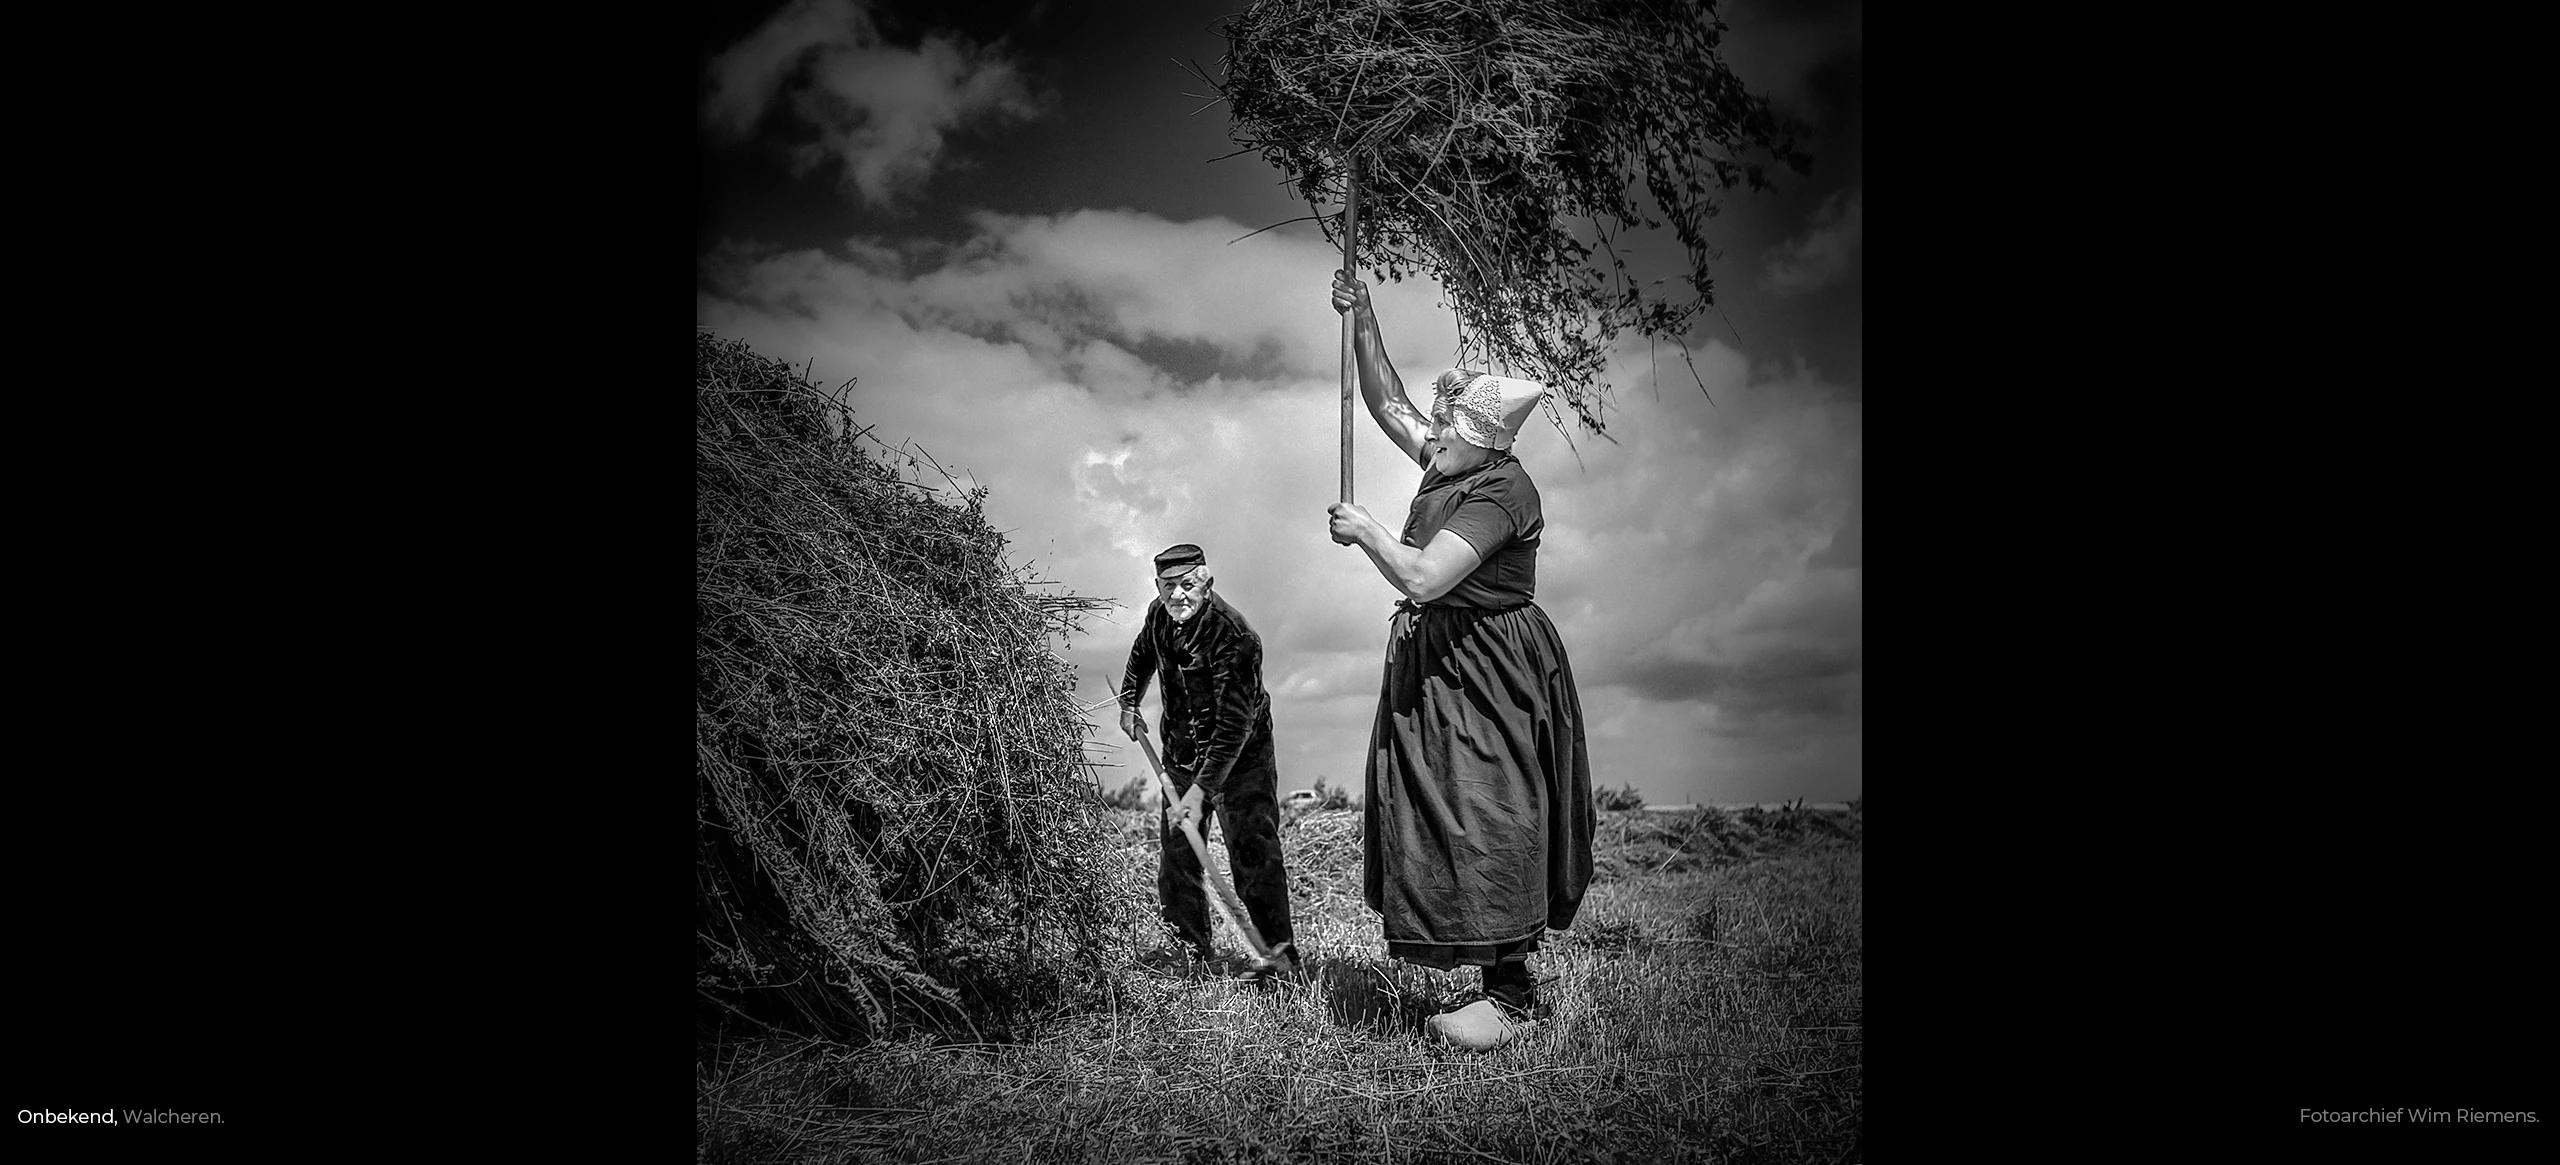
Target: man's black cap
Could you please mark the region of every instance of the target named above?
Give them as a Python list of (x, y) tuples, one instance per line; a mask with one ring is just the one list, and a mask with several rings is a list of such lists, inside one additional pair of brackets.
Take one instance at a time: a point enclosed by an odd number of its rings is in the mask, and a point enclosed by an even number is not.
[(1153, 557), (1158, 578), (1176, 577), (1206, 563), (1205, 553), (1198, 546), (1191, 544), (1176, 544)]

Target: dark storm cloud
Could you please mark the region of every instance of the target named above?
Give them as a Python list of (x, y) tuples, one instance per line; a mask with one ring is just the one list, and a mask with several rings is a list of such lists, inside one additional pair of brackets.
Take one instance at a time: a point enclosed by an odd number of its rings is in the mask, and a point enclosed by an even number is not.
[(1765, 259), (1763, 286), (1780, 295), (1801, 295), (1818, 291), (1854, 277), (1863, 239), (1863, 199), (1861, 190), (1852, 189), (1835, 193), (1817, 208), (1805, 232), (1769, 252)]
[(1839, 646), (1784, 648), (1738, 661), (1677, 659), (1658, 656), (1633, 660), (1616, 672), (1619, 680), (1646, 698), (1659, 701), (1702, 701), (1716, 705), (1720, 712), (1747, 722), (1770, 716), (1837, 716), (1852, 713), (1859, 686), (1851, 681), (1862, 672), (1860, 647), (1852, 643)]
[(1054, 96), (1035, 90), (1018, 65), (996, 50), (940, 34), (927, 35), (912, 48), (885, 44), (867, 6), (855, 0), (796, 0), (710, 62), (701, 111), (703, 123), (719, 141), (742, 145), (771, 130), (790, 136), (767, 139), (785, 152), (795, 176), (832, 170), (846, 195), (872, 207), (889, 207), (920, 190), (938, 166), (952, 164), (945, 156), (946, 137), (964, 128), (1037, 118), (1054, 103)]

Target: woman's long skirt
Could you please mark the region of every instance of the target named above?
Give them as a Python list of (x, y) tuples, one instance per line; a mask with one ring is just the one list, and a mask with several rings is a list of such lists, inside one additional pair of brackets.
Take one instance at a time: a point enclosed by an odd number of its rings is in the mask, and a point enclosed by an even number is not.
[(1566, 653), (1550, 619), (1533, 603), (1505, 610), (1401, 605), (1392, 622), (1368, 761), (1364, 821), (1364, 889), (1368, 905), (1380, 913), (1390, 956), (1430, 966), (1493, 965), (1502, 957), (1531, 951), (1544, 930), (1569, 928), (1591, 879), (1594, 812), (1581, 709)]

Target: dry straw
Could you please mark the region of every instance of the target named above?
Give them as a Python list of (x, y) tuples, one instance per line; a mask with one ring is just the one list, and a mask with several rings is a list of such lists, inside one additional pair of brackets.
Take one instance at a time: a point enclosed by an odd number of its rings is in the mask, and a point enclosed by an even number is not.
[(1090, 728), (1073, 697), (1073, 673), (1049, 648), (1101, 601), (1045, 592), (1004, 559), (1005, 542), (982, 515), (983, 491), (924, 485), (927, 456), (883, 445), (813, 383), (738, 342), (698, 334), (696, 432), (698, 987), (705, 1010), (850, 1040), (917, 1025), (984, 1030), (1098, 983), (1098, 952), (1127, 931), (1126, 904), (1107, 890), (1106, 839), (1083, 754)]
[[(1745, 88), (1717, 54), (1724, 29), (1712, 0), (1262, 0), (1219, 24), (1228, 44), (1222, 82), (1203, 77), (1230, 106), (1232, 140), (1275, 166), (1309, 203), (1342, 202), (1348, 166), (1360, 188), (1357, 252), (1364, 265), (1392, 281), (1414, 272), (1439, 279), (1460, 319), (1458, 363), (1530, 376), (1554, 386), (1588, 432), (1604, 435), (1607, 348), (1623, 330), (1678, 342), (1713, 298), (1704, 221), (1718, 212), (1717, 195), (1738, 185), (1767, 189), (1766, 160), (1805, 170), (1810, 162), (1793, 144), (1798, 130)], [(1690, 259), (1683, 290), (1639, 283), (1618, 246), (1630, 232), (1667, 223)], [(1337, 219), (1319, 218), (1338, 247)]]

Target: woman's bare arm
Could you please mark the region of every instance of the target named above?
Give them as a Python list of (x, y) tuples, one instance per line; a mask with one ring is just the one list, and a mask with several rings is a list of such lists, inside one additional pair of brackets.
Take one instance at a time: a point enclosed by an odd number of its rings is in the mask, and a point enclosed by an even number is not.
[(1429, 464), (1425, 446), (1432, 429), (1429, 417), (1411, 405), (1400, 379), (1384, 351), (1382, 336), (1364, 283), (1337, 271), (1334, 276), (1333, 301), (1337, 311), (1348, 314), (1353, 322), (1353, 353), (1361, 393), (1369, 413), (1389, 438), (1419, 465)]
[(1418, 549), (1406, 545), (1358, 505), (1337, 502), (1329, 508), (1329, 532), (1335, 543), (1358, 544), (1389, 583), (1415, 602), (1430, 602), (1443, 596), (1475, 570), (1482, 560), (1475, 547), (1454, 531), (1443, 529), (1425, 547)]

